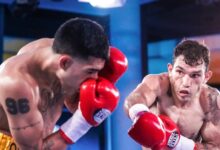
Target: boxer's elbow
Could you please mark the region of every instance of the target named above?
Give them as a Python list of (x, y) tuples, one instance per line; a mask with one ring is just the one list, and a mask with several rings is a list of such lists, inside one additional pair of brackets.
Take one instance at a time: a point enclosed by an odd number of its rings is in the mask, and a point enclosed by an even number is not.
[[(22, 131), (14, 131), (16, 132), (12, 133), (13, 137), (16, 142), (16, 144), (19, 148), (20, 149), (24, 150), (28, 149), (26, 150), (37, 149), (42, 149), (43, 141), (43, 127), (41, 125), (37, 126), (32, 125), (34, 126), (32, 127), (28, 127)], [(22, 130), (21, 128), (20, 130)]]
[(19, 139), (15, 139), (16, 143), (16, 145), (17, 145), (19, 149), (24, 150), (38, 149), (42, 149), (43, 143), (43, 138), (39, 137), (38, 134), (39, 133), (35, 133), (31, 136), (26, 135), (28, 136), (25, 138), (20, 137)]

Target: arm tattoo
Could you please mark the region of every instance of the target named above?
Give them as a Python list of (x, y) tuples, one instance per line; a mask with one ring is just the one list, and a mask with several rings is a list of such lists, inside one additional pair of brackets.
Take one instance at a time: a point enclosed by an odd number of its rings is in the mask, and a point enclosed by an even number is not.
[(45, 141), (45, 142), (43, 146), (43, 150), (52, 150), (52, 146), (54, 145), (54, 141), (50, 141), (52, 140), (48, 141)]
[(210, 92), (208, 96), (209, 102), (210, 111), (212, 118), (213, 119), (211, 119), (214, 124), (220, 124), (220, 111), (219, 107), (217, 103), (218, 97), (219, 99), (219, 93), (215, 90), (217, 89), (214, 89), (210, 87), (209, 86)]
[(214, 89), (210, 87), (209, 86), (210, 91), (209, 96), (208, 94), (210, 108), (212, 109), (216, 109), (217, 107), (217, 101), (218, 93), (214, 90), (216, 89)]
[(21, 130), (25, 130), (26, 128), (33, 127), (41, 123), (39, 122), (41, 121), (36, 121), (38, 122), (32, 123), (30, 124), (25, 126), (19, 127), (11, 127), (12, 130), (17, 130), (17, 131)]
[(29, 112), (30, 111), (29, 100), (25, 98), (21, 98), (17, 100), (8, 97), (7, 99), (6, 97), (5, 103), (7, 107), (7, 111), (12, 115), (15, 115), (19, 113), (24, 114)]

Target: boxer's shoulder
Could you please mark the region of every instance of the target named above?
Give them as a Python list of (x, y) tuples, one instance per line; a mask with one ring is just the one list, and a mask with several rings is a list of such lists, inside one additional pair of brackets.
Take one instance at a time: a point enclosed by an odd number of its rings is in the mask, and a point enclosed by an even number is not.
[(200, 98), (200, 102), (205, 114), (204, 122), (202, 127), (201, 130), (201, 135), (204, 141), (211, 143), (218, 144), (219, 146), (220, 142), (219, 141), (220, 135), (218, 131), (220, 126), (220, 95), (218, 89), (212, 87), (207, 85), (203, 86)]
[(19, 73), (23, 73), (26, 69), (25, 68), (27, 65), (28, 63), (29, 65), (28, 61), (31, 61), (31, 58), (26, 56), (23, 56), (19, 55), (20, 56), (15, 55), (5, 60), (0, 66), (0, 74), (1, 78), (3, 76), (10, 76), (8, 77), (15, 75), (13, 76), (18, 76)]
[(200, 99), (200, 103), (202, 107), (203, 108), (205, 113), (211, 112), (210, 111), (210, 110), (219, 109), (220, 109), (220, 93), (218, 89), (216, 88), (214, 88), (208, 85), (203, 85), (201, 91)]
[(169, 83), (169, 78), (167, 73), (161, 73), (159, 74), (149, 74), (144, 77), (143, 82), (145, 83), (149, 83), (152, 84), (150, 83), (158, 84), (165, 83)]
[(32, 97), (32, 95), (34, 88), (31, 84), (29, 79), (27, 79), (27, 76), (17, 75), (10, 75), (10, 74), (7, 76), (1, 76), (0, 81), (1, 90), (0, 91), (1, 99), (6, 100), (8, 98), (13, 98)]
[(159, 74), (150, 74), (144, 77), (143, 82), (141, 83), (148, 85), (149, 88), (150, 86), (150, 89), (155, 90), (160, 93), (158, 94), (160, 95), (164, 93), (166, 93), (169, 88), (170, 83), (169, 81), (169, 77), (167, 73), (161, 73)]

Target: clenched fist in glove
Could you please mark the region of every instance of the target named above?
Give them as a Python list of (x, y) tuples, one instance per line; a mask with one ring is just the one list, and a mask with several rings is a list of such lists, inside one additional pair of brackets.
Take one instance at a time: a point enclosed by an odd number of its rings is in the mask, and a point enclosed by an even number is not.
[(128, 65), (128, 62), (126, 56), (118, 49), (114, 47), (110, 47), (110, 55), (109, 59), (105, 64), (104, 68), (99, 72), (99, 76), (103, 77), (107, 79), (113, 83), (116, 83), (117, 81), (127, 69)]
[(196, 150), (196, 146), (193, 140), (187, 138), (181, 135), (177, 126), (171, 119), (166, 116), (162, 115), (158, 116), (150, 112), (149, 111), (149, 110), (145, 105), (141, 104), (134, 104), (129, 110), (129, 115), (133, 122), (133, 124), (128, 133), (135, 141), (144, 146), (152, 149), (153, 150), (162, 150), (166, 149), (179, 150)]
[(84, 83), (81, 87), (80, 94), (80, 108), (82, 111), (83, 116), (84, 116), (88, 123), (94, 126), (98, 125), (113, 112), (116, 107), (118, 103), (119, 97), (119, 93), (115, 86), (107, 80), (101, 77), (97, 79), (99, 80), (89, 80)]
[(74, 143), (85, 134), (86, 134), (89, 129), (93, 126), (97, 126), (98, 125), (106, 118), (112, 113), (117, 106), (119, 98), (119, 92), (111, 82), (101, 77), (100, 76), (97, 80), (91, 79), (88, 80), (83, 83), (80, 88), (79, 107), (77, 110), (70, 119), (61, 126), (60, 131), (61, 136), (69, 143)]

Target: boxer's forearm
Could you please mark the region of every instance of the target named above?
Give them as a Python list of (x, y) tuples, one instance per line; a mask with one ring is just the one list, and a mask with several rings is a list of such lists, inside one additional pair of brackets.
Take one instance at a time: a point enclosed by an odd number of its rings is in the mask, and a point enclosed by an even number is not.
[(156, 93), (159, 93), (155, 90), (149, 88), (145, 83), (140, 83), (142, 84), (139, 84), (135, 90), (131, 92), (127, 98), (125, 99), (124, 106), (125, 111), (127, 114), (128, 115), (129, 110), (133, 105), (138, 104), (143, 104), (147, 106), (148, 107), (152, 106), (152, 105), (155, 101), (158, 94)]
[(43, 146), (42, 150), (65, 150), (68, 144), (60, 135), (58, 132), (56, 132), (52, 134), (43, 140), (43, 144), (42, 148)]
[(141, 96), (141, 94), (134, 92), (130, 94), (125, 100), (124, 105), (124, 109), (127, 115), (129, 116), (129, 110), (132, 106), (136, 104), (141, 104), (139, 103), (144, 104), (145, 104), (145, 100), (143, 96)]
[(66, 141), (62, 138), (58, 132), (56, 132), (52, 134), (51, 135), (44, 139), (40, 139), (39, 142), (38, 142), (34, 144), (29, 142), (27, 145), (27, 142), (17, 143), (16, 144), (17, 147), (22, 150), (65, 150), (67, 147), (68, 143), (66, 143)]

